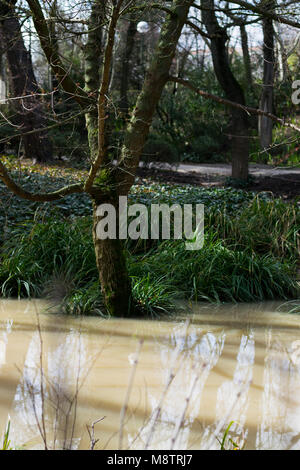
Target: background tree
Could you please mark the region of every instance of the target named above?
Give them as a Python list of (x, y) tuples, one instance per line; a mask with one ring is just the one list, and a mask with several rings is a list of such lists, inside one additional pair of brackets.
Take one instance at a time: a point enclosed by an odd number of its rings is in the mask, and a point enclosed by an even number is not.
[[(263, 83), (260, 104), (260, 109), (272, 113), (274, 104), (274, 89), (275, 67), (274, 28), (272, 19), (264, 17), (262, 20), (263, 26), (263, 52), (264, 64)], [(271, 146), (273, 138), (273, 121), (265, 116), (261, 116), (259, 119), (259, 130), (260, 142), (262, 149), (267, 149)], [(275, 1), (271, 0), (263, 5), (271, 12), (275, 10)]]
[[(225, 93), (226, 98), (241, 105), (245, 106), (245, 98), (243, 90), (233, 74), (229, 62), (226, 48), (226, 44), (228, 40), (226, 29), (220, 27), (215, 13), (214, 0), (202, 0), (201, 4), (203, 21), (210, 37), (210, 45), (215, 73), (219, 82)], [(231, 116), (232, 120), (230, 130), (232, 166), (232, 177), (241, 180), (247, 180), (248, 176), (249, 146), (249, 128), (248, 115), (244, 112), (238, 109), (232, 109)]]
[(17, 113), (15, 118), (16, 124), (20, 125), (22, 142), (24, 148), (25, 156), (41, 162), (49, 161), (52, 157), (52, 145), (47, 133), (47, 119), (45, 105), (41, 98), (41, 91), (34, 74), (31, 55), (25, 46), (17, 13), (15, 9), (16, 0), (10, 1), (0, 1), (0, 44), (6, 55), (10, 80), (10, 88), (14, 97), (19, 98), (13, 102), (13, 108)]

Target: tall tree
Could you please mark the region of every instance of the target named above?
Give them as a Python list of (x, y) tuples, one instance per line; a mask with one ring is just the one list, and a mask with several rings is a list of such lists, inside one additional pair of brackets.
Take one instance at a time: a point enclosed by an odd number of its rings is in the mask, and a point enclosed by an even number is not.
[(14, 101), (14, 108), (17, 114), (17, 123), (21, 126), (22, 142), (26, 157), (34, 159), (40, 162), (46, 162), (52, 158), (52, 146), (47, 134), (46, 125), (45, 107), (39, 96), (40, 90), (35, 77), (30, 53), (26, 49), (22, 35), (20, 24), (15, 10), (16, 0), (8, 1), (0, 0), (0, 39), (1, 47), (6, 53), (12, 93), (14, 97), (20, 97), (20, 99)]
[(244, 24), (240, 24), (241, 46), (242, 44), (243, 59), (244, 63), (245, 73), (247, 83), (247, 87), (251, 90), (253, 89), (253, 83), (252, 70), (250, 53), (249, 51), (248, 36), (247, 32), (246, 27)]
[[(226, 44), (229, 38), (225, 29), (220, 26), (215, 11), (215, 7), (214, 0), (201, 0), (202, 18), (210, 38), (210, 44), (213, 63), (216, 76), (224, 92), (227, 99), (241, 105), (245, 105), (245, 98), (243, 90), (234, 75), (231, 69), (228, 58)], [(232, 177), (241, 180), (247, 180), (248, 176), (249, 144), (249, 125), (247, 113), (241, 109), (236, 108), (232, 108), (231, 113), (231, 137)]]
[[(263, 24), (263, 54), (264, 64), (263, 85), (260, 103), (260, 107), (263, 111), (273, 113), (274, 91), (275, 61), (274, 45), (274, 32), (273, 19), (264, 16), (262, 20)], [(265, 116), (261, 116), (259, 119), (259, 130), (260, 142), (262, 149), (266, 149), (271, 146), (272, 142), (273, 124), (272, 120)], [(276, 3), (275, 0), (269, 0), (266, 5), (264, 1), (264, 6), (271, 12), (275, 10)]]

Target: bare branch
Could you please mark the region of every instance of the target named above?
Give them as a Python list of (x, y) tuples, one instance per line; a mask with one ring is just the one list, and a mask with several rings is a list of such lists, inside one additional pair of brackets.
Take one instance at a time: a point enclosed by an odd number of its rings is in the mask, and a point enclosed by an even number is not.
[(0, 159), (0, 178), (7, 187), (9, 189), (18, 196), (30, 201), (43, 202), (48, 202), (58, 200), (68, 195), (76, 193), (80, 193), (84, 192), (83, 185), (79, 183), (77, 184), (69, 185), (58, 190), (50, 193), (38, 193), (34, 194), (29, 192), (25, 190), (20, 186), (16, 184), (9, 174), (4, 165)]
[(227, 106), (243, 110), (248, 114), (252, 114), (260, 116), (265, 116), (280, 124), (284, 126), (300, 132), (300, 128), (292, 123), (287, 122), (283, 119), (276, 116), (271, 113), (263, 111), (263, 110), (246, 106), (211, 94), (197, 88), (191, 83), (187, 80), (175, 77), (170, 76), (169, 81), (173, 82), (178, 83), (190, 89), (199, 95), (205, 98)]
[[(238, 5), (242, 7), (246, 10), (251, 11), (261, 16), (269, 18), (274, 20), (280, 23), (283, 23), (291, 26), (296, 28), (300, 28), (300, 23), (289, 19), (283, 16), (270, 11), (263, 8), (254, 4), (249, 3), (243, 0), (230, 0), (230, 3), (233, 3)], [(198, 5), (194, 4), (193, 3), (193, 7), (202, 10), (202, 7)]]
[(65, 69), (61, 61), (58, 51), (54, 48), (50, 39), (50, 34), (46, 20), (38, 0), (26, 0), (31, 10), (34, 24), (36, 30), (43, 50), (49, 64), (66, 92), (73, 96), (73, 97), (81, 106), (85, 106), (93, 101), (85, 92), (85, 91), (76, 84)]

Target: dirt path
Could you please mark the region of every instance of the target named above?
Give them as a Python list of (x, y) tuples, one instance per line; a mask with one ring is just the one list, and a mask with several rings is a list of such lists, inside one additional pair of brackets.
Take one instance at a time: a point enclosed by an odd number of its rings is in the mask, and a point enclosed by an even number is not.
[[(162, 182), (182, 184), (188, 184), (207, 187), (222, 187), (227, 177), (231, 176), (231, 166), (224, 164), (210, 165), (212, 164), (204, 164), (194, 165), (182, 164), (177, 166), (166, 164), (151, 163), (150, 165), (146, 165), (142, 164), (138, 170), (138, 176)], [(250, 175), (254, 177), (254, 181), (244, 189), (260, 192), (263, 191), (269, 191), (276, 195), (288, 200), (293, 200), (300, 196), (300, 168), (275, 168), (265, 165), (250, 165)]]
[[(183, 164), (173, 165), (166, 163), (160, 163), (152, 162), (148, 165), (141, 161), (140, 167), (142, 168), (146, 167), (152, 169), (157, 169), (171, 171), (175, 171), (179, 173), (195, 173), (201, 175), (211, 175), (227, 177), (231, 175), (231, 164)], [(271, 167), (270, 165), (258, 164), (249, 164), (249, 172), (252, 176), (263, 177), (294, 175), (300, 176), (300, 168), (294, 167)]]

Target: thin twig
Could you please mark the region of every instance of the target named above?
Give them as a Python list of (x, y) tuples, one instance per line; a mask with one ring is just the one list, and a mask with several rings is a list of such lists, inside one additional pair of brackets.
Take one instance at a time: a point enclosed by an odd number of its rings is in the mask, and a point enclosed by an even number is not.
[(43, 342), (40, 323), (39, 316), (36, 305), (35, 306), (37, 321), (37, 328), (39, 336), (40, 344), (40, 383), (41, 405), (42, 408), (41, 413), (41, 418), (43, 434), (44, 438), (43, 437), (45, 448), (45, 450), (48, 450), (47, 439), (46, 429), (45, 422), (45, 405), (44, 384), (44, 379), (43, 358)]

